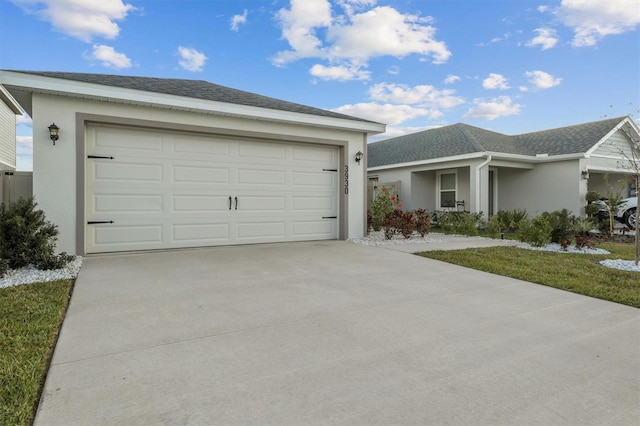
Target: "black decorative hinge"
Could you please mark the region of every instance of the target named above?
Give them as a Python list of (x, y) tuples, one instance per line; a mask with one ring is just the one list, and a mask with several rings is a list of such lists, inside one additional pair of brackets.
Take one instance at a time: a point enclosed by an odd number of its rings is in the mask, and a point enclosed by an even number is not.
[(88, 221), (87, 223), (88, 225), (101, 224), (111, 224), (115, 222), (113, 221)]
[(337, 216), (323, 216), (322, 219), (337, 219)]
[(88, 155), (88, 157), (86, 158), (93, 159), (114, 159), (114, 157), (110, 156), (102, 156), (92, 155)]

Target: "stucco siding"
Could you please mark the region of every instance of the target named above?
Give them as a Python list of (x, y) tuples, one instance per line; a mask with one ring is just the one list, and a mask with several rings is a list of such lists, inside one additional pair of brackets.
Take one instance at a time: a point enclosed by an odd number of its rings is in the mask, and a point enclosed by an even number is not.
[(16, 115), (4, 102), (0, 101), (0, 170), (15, 170), (16, 166)]
[(498, 206), (499, 210), (525, 209), (532, 216), (547, 211), (561, 210), (565, 208), (577, 215), (582, 215), (584, 211), (584, 201), (580, 194), (586, 191), (587, 180), (582, 179), (578, 159), (569, 161), (553, 162), (537, 164), (535, 168), (530, 170), (525, 170), (509, 168), (500, 168), (498, 176)]
[(411, 173), (411, 186), (412, 202), (410, 205), (410, 209), (417, 209), (421, 208), (430, 211), (434, 211), (436, 208), (436, 171), (426, 171), (424, 172), (417, 172)]
[[(358, 238), (363, 236), (366, 224), (365, 207), (366, 203), (365, 178), (366, 167), (355, 162), (355, 152), (365, 151), (366, 137), (362, 132), (247, 119), (191, 112), (175, 111), (138, 106), (33, 94), (33, 127), (34, 149), (33, 159), (34, 173), (33, 190), (39, 204), (46, 213), (48, 218), (59, 226), (60, 232), (58, 249), (76, 253), (76, 212), (77, 192), (83, 190), (75, 185), (83, 180), (83, 176), (76, 176), (78, 147), (75, 142), (84, 143), (82, 135), (76, 135), (76, 119), (78, 113), (112, 117), (127, 120), (143, 120), (147, 123), (176, 123), (176, 129), (181, 130), (189, 126), (196, 127), (205, 133), (220, 134), (227, 132), (251, 132), (257, 138), (294, 141), (313, 141), (344, 146), (344, 166), (338, 171), (346, 186), (340, 189), (339, 203), (346, 202), (347, 206), (342, 206), (347, 216), (347, 229), (340, 232), (346, 238)], [(60, 127), (60, 138), (54, 147), (49, 139), (47, 128), (53, 121)]]

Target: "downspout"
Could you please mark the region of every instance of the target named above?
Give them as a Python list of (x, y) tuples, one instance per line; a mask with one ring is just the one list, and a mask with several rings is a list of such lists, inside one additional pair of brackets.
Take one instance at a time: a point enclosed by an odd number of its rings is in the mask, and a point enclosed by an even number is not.
[(477, 211), (476, 213), (480, 212), (481, 197), (481, 193), (480, 189), (481, 189), (480, 181), (481, 173), (481, 169), (490, 163), (492, 159), (492, 155), (487, 155), (487, 159), (477, 166), (476, 167), (476, 195), (475, 193), (476, 199), (476, 207)]

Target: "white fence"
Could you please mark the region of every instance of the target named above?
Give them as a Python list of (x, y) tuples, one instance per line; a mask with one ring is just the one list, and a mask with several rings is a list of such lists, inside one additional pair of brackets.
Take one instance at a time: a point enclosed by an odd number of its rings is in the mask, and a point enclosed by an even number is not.
[(28, 198), (32, 196), (33, 192), (33, 183), (32, 172), (26, 171), (0, 171), (0, 202), (7, 203), (15, 202), (21, 198)]

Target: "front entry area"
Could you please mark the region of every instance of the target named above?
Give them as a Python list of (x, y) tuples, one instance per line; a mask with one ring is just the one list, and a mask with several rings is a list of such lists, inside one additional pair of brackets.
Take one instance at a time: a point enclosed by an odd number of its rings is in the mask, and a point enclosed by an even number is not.
[(203, 135), (95, 124), (86, 129), (85, 200), (85, 253), (95, 253), (257, 243), (336, 239), (338, 235), (338, 185), (339, 147), (220, 136)]

